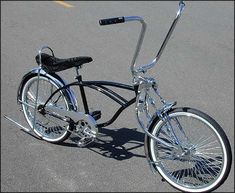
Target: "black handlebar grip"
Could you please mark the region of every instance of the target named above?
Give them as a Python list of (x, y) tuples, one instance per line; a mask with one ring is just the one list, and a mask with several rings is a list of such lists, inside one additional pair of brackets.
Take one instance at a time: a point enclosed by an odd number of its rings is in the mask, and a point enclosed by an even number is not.
[(99, 24), (102, 25), (109, 25), (113, 24), (124, 23), (125, 21), (124, 17), (115, 17), (117, 18), (113, 18), (103, 19), (99, 20)]

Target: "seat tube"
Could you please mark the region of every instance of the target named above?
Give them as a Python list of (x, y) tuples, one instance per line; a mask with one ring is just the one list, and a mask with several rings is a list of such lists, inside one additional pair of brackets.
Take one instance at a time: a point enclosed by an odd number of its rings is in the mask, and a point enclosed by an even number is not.
[(82, 76), (77, 73), (76, 79), (79, 81), (77, 82), (81, 83), (81, 84), (79, 84), (79, 86), (81, 94), (83, 104), (85, 113), (88, 114), (89, 114), (89, 109), (85, 93), (84, 86), (82, 85), (82, 81)]

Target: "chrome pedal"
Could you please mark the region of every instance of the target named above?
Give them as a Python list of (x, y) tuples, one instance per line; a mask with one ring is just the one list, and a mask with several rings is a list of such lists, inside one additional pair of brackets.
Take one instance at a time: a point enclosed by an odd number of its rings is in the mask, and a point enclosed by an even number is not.
[(95, 142), (95, 138), (91, 137), (93, 138), (91, 138), (84, 137), (80, 139), (77, 144), (78, 147), (84, 147), (93, 142), (94, 140)]

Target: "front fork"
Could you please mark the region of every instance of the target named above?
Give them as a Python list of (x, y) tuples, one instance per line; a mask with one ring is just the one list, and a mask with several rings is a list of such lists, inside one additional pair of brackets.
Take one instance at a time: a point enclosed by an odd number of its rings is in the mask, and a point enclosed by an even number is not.
[[(169, 124), (170, 123), (168, 115), (168, 111), (175, 105), (176, 105), (176, 102), (166, 102), (160, 94), (155, 81), (153, 78), (147, 78), (139, 77), (136, 83), (139, 85), (136, 100), (136, 113), (139, 124), (146, 134), (145, 139), (145, 150), (146, 158), (149, 164), (151, 170), (155, 175), (156, 171), (155, 167), (159, 165), (160, 164), (159, 160), (153, 161), (150, 155), (149, 154), (149, 148), (148, 144), (150, 139), (152, 139), (170, 148), (178, 149), (177, 144), (178, 141), (176, 136), (173, 130), (172, 125)], [(176, 144), (170, 144), (149, 132), (149, 129), (155, 119), (159, 119), (163, 121), (164, 122), (168, 122), (168, 124), (170, 127), (170, 131), (173, 131)], [(157, 96), (160, 100), (162, 104), (161, 108), (157, 108), (156, 104), (156, 100), (155, 100), (149, 95), (150, 91), (154, 91), (154, 96), (158, 95)], [(147, 118), (147, 122), (145, 125), (144, 122), (141, 118), (141, 114), (145, 114), (145, 118)], [(149, 114), (149, 108), (153, 107), (154, 111), (153, 115)]]
[[(152, 123), (154, 119), (158, 118), (165, 122), (165, 120), (168, 124), (177, 145), (180, 144), (169, 121), (169, 119), (167, 115), (167, 113), (175, 104), (176, 106), (176, 102), (166, 102), (160, 94), (156, 82), (153, 78), (143, 77), (138, 77), (138, 82), (139, 86), (137, 95), (136, 106), (136, 113), (138, 122), (141, 127), (147, 135), (158, 142), (163, 144), (168, 147), (172, 148), (176, 148), (174, 145), (170, 144), (159, 138), (153, 135), (149, 132), (149, 128)], [(155, 94), (159, 97), (162, 104), (163, 105), (159, 108), (156, 107), (156, 100), (154, 100), (149, 94), (152, 88)], [(152, 116), (149, 112), (149, 109), (151, 105), (154, 109), (154, 113)], [(147, 118), (147, 122), (145, 125), (143, 118), (141, 118), (141, 114), (145, 114), (145, 117)]]

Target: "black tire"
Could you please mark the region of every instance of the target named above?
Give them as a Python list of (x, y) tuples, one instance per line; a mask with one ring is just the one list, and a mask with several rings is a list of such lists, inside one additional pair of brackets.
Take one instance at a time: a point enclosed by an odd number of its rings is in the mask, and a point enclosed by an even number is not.
[[(45, 140), (51, 143), (59, 143), (67, 139), (71, 133), (65, 128), (60, 125), (63, 125), (62, 121), (57, 120), (55, 121), (37, 112), (36, 116), (38, 120), (36, 125), (34, 129), (33, 126), (34, 108), (29, 107), (22, 103), (22, 107), (25, 118), (29, 125), (33, 130), (35, 134)], [(50, 94), (55, 91), (55, 89), (62, 88), (60, 87), (65, 86), (58, 80), (53, 79), (48, 76), (40, 74), (39, 79), (39, 90), (38, 95), (39, 103), (42, 104), (46, 102), (47, 98), (49, 98)], [(36, 86), (38, 75), (34, 74), (29, 76), (22, 86), (22, 90), (20, 98), (23, 102), (33, 105), (34, 107), (35, 102), (36, 90)], [(74, 109), (69, 94), (63, 89), (58, 92), (58, 100), (56, 103), (57, 106), (58, 101), (61, 102), (61, 106), (62, 106), (68, 110)], [(47, 93), (46, 90), (43, 90), (42, 87), (43, 84), (47, 86), (47, 87), (51, 87), (51, 92)], [(56, 95), (51, 100), (55, 99)], [(29, 89), (33, 89), (30, 91), (29, 93)], [(27, 95), (33, 95), (28, 97)], [(53, 134), (55, 137), (51, 137)], [(40, 121), (39, 119), (41, 119), (41, 123)], [(65, 126), (68, 127), (70, 126)]]
[[(181, 158), (175, 155), (179, 155), (175, 149), (167, 147), (146, 135), (145, 141), (147, 149), (146, 152), (148, 158), (150, 159), (152, 168), (156, 171), (173, 187), (184, 192), (209, 192), (214, 190), (221, 186), (227, 178), (231, 169), (232, 157), (231, 148), (227, 137), (225, 133), (218, 123), (212, 118), (206, 114), (198, 110), (184, 107), (186, 108), (176, 108), (171, 110), (167, 113), (171, 124), (175, 131), (180, 131), (176, 135), (179, 140), (185, 145), (190, 142), (191, 148), (188, 147), (187, 153), (188, 155), (181, 153)], [(151, 124), (149, 128), (150, 133), (157, 136), (173, 145), (178, 144), (172, 141), (170, 135), (166, 131), (169, 127), (163, 121), (156, 117)], [(191, 143), (194, 139), (188, 137), (190, 132), (190, 137), (195, 135), (196, 132), (202, 132), (198, 135), (202, 135), (198, 141), (198, 144)], [(185, 128), (184, 124), (188, 123), (190, 119), (191, 126)], [(211, 134), (209, 137), (203, 134), (204, 130)], [(181, 167), (181, 163), (185, 168), (174, 169), (177, 167)], [(195, 127), (195, 123), (199, 123), (199, 127)], [(188, 131), (190, 128), (194, 128), (194, 131)], [(184, 127), (185, 135), (181, 131)], [(172, 166), (177, 163), (176, 167)], [(191, 181), (186, 178), (191, 178)], [(164, 135), (168, 137), (163, 138)], [(202, 181), (200, 183), (196, 181)], [(205, 129), (204, 127), (209, 127)]]

